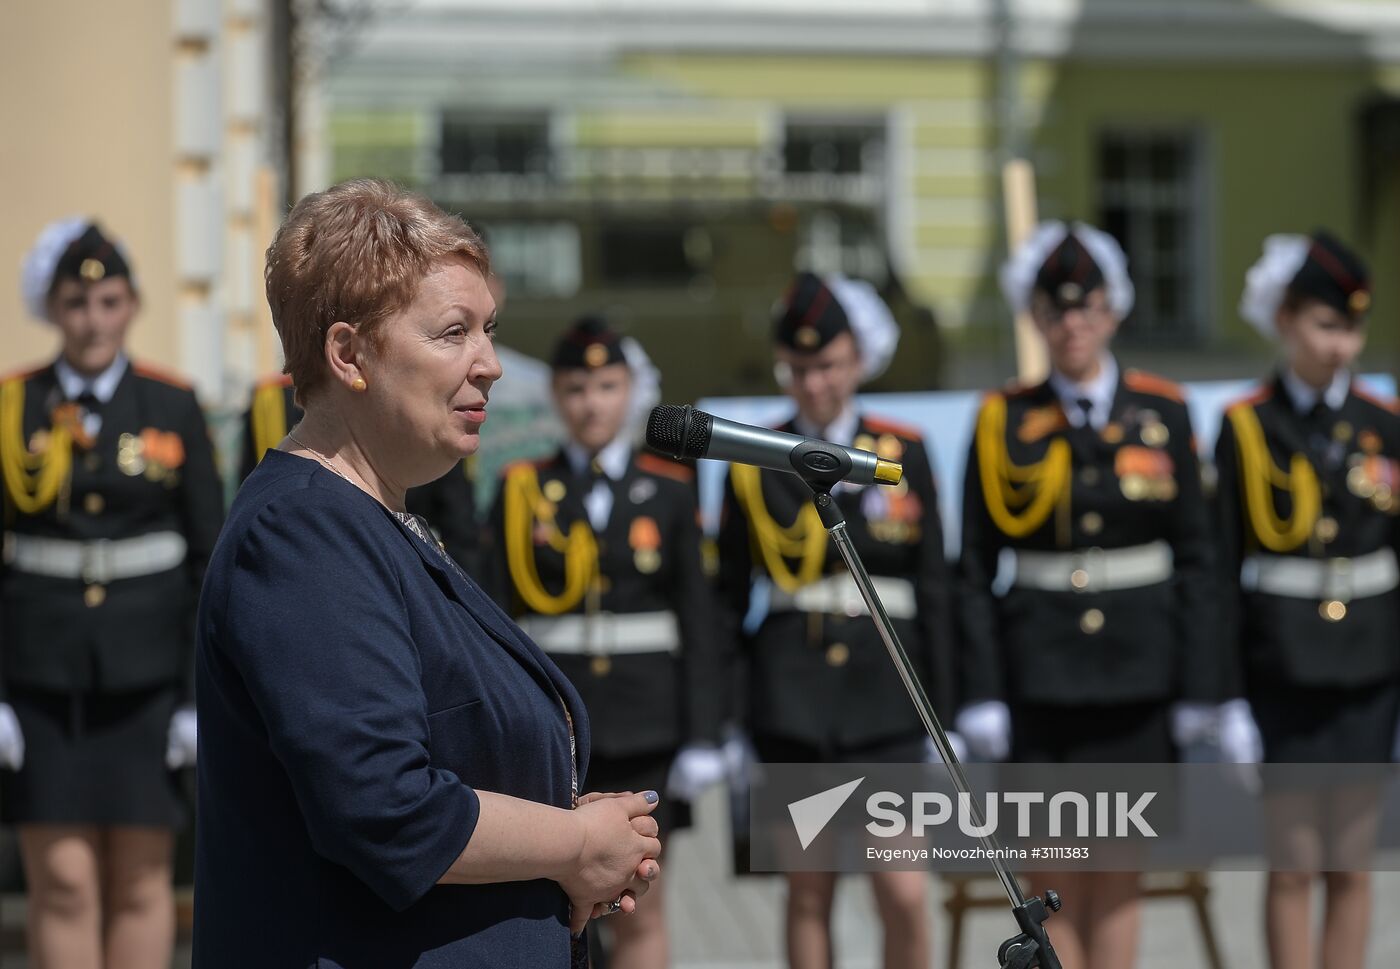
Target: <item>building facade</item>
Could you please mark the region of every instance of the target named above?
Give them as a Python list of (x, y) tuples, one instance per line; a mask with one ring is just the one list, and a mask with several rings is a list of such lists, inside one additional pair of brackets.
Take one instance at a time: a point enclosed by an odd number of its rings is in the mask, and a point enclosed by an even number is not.
[(240, 402), (253, 375), (279, 365), (262, 289), (262, 255), (276, 221), (278, 196), (268, 65), (271, 0), (145, 0), (110, 4), (71, 0), (18, 0), (0, 9), (0, 103), (4, 109), (6, 140), (0, 161), (6, 215), (0, 228), (0, 300), (10, 322), (0, 346), (0, 366), (6, 370), (51, 358), (57, 351), (56, 335), (44, 323), (26, 320), (19, 294), (19, 264), (43, 225), (70, 214), (91, 216), (128, 245), (144, 307), (130, 337), (135, 355), (190, 376), (207, 404), (217, 406)]
[(1398, 343), (1386, 322), (1400, 312), (1400, 295), (1385, 267), (1400, 257), (1396, 215), (1397, 128), (1390, 99), (1400, 87), (1400, 3), (1126, 0), (883, 0), (859, 5), (783, 0), (559, 3), (424, 0), (370, 24), (324, 76), (327, 165), (333, 177), (380, 173), (415, 184), (485, 229), (509, 292), (503, 340), (537, 355), (575, 312), (608, 309), (654, 349), (674, 397), (769, 388), (766, 336), (769, 308), (793, 266), (851, 271), (887, 289), (905, 326), (905, 350), (877, 390), (969, 385), (1008, 375), (1012, 332), (994, 278), (1006, 250), (1000, 171), (1005, 158), (1024, 155), (1034, 163), (1040, 216), (1087, 219), (1110, 229), (1129, 252), (1140, 300), (1123, 333), (1124, 354), (1191, 377), (1258, 368), (1269, 353), (1234, 314), (1244, 274), (1267, 233), (1330, 226), (1368, 252), (1377, 270), (1375, 356), (1382, 365)]

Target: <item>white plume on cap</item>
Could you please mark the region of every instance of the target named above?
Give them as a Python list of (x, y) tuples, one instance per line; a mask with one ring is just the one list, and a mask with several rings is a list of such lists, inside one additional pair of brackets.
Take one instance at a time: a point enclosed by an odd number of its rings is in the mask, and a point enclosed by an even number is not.
[(631, 337), (623, 337), (620, 342), (620, 347), (631, 374), (632, 386), (628, 409), (627, 426), (635, 430), (645, 427), (646, 420), (652, 409), (661, 402), (660, 373), (638, 341)]
[(1002, 267), (999, 276), (1004, 297), (1016, 313), (1029, 311), (1036, 277), (1050, 255), (1071, 232), (1087, 250), (1103, 276), (1109, 308), (1120, 321), (1130, 313), (1134, 304), (1135, 290), (1127, 271), (1127, 257), (1119, 244), (1111, 235), (1085, 223), (1077, 222), (1069, 227), (1059, 220), (1042, 222), (1026, 241), (1021, 244)]
[(23, 260), (21, 274), (21, 294), (27, 311), (36, 320), (47, 321), (46, 305), (55, 270), (60, 259), (71, 243), (80, 237), (92, 222), (84, 216), (73, 216), (52, 222), (45, 226)]
[(1312, 245), (1311, 238), (1302, 235), (1274, 234), (1264, 239), (1262, 256), (1247, 270), (1245, 286), (1238, 309), (1240, 316), (1249, 323), (1267, 340), (1273, 341), (1277, 339), (1276, 317), (1288, 287), (1306, 262)]
[(900, 329), (887, 305), (870, 283), (837, 274), (830, 274), (822, 277), (844, 312), (861, 356), (862, 367), (861, 382), (866, 383), (877, 378), (887, 370), (892, 360), (900, 338)]

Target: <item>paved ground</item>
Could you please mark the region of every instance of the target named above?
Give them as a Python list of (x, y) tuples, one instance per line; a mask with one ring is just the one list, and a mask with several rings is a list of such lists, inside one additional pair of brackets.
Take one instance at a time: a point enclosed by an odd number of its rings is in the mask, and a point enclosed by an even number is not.
[[(728, 876), (723, 803), (713, 796), (699, 805), (699, 828), (677, 837), (668, 849), (667, 877), (679, 888), (668, 899), (675, 929), (674, 952), (677, 969), (781, 969), (780, 931), (784, 889), (778, 879), (749, 877), (736, 882)], [(1260, 914), (1264, 875), (1251, 872), (1220, 872), (1210, 875), (1210, 913), (1223, 952), (1225, 969), (1268, 969), (1261, 948)], [(1184, 899), (1149, 902), (1145, 911), (1145, 930), (1139, 969), (1192, 969), (1206, 966), (1195, 914)], [(878, 969), (878, 922), (864, 878), (846, 877), (838, 890), (836, 931), (839, 969)], [(1379, 872), (1376, 877), (1377, 895), (1368, 969), (1400, 965), (1400, 922), (1393, 915), (1400, 911), (1400, 872)], [(973, 911), (967, 917), (959, 969), (994, 969), (997, 945), (1015, 930), (1010, 914), (1002, 908)], [(935, 877), (930, 907), (935, 939), (935, 968), (948, 969), (949, 921), (942, 904), (947, 887)], [(981, 887), (995, 893), (994, 882)]]
[[(736, 881), (729, 876), (727, 823), (721, 791), (713, 791), (697, 808), (698, 828), (677, 837), (667, 849), (668, 904), (674, 928), (675, 969), (781, 969), (781, 915), (784, 889), (776, 877), (749, 877)], [(1263, 876), (1257, 873), (1215, 873), (1210, 876), (1210, 912), (1224, 955), (1225, 969), (1267, 969), (1260, 947), (1260, 910)], [(1139, 969), (1193, 969), (1206, 966), (1195, 915), (1184, 899), (1149, 902)], [(878, 969), (878, 922), (865, 880), (851, 876), (841, 882), (837, 903), (838, 969)], [(1381, 872), (1376, 875), (1376, 910), (1367, 969), (1400, 966), (1400, 878), (1400, 872)], [(993, 969), (997, 945), (1014, 931), (1010, 916), (1003, 908), (978, 910), (968, 914), (959, 969)], [(936, 969), (952, 969), (947, 960), (949, 920), (941, 904), (948, 886), (934, 878), (929, 917), (934, 925)], [(23, 901), (10, 897), (0, 908), (0, 922), (12, 932), (23, 925)], [(0, 969), (28, 969), (23, 955), (0, 956)], [(188, 951), (182, 948), (174, 969), (189, 967)], [(981, 887), (994, 892), (994, 883)]]

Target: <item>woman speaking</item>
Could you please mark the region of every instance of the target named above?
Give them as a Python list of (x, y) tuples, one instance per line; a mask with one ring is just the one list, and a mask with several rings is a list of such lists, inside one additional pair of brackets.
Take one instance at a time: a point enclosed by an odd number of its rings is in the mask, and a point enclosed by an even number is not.
[(306, 197), (290, 213), (268, 251), (267, 294), (304, 417), (244, 483), (213, 556), (201, 600), (196, 668), (201, 721), (194, 959), (198, 967), (567, 967), (589, 916), (630, 911), (659, 872), (654, 793), (576, 796), (588, 759), (588, 720), (576, 693), (545, 654), (463, 574), (404, 506), (405, 490), (439, 477), (477, 448), (490, 388), (502, 373), (491, 341), (496, 327), (485, 246), (463, 222), (387, 182), (358, 179)]

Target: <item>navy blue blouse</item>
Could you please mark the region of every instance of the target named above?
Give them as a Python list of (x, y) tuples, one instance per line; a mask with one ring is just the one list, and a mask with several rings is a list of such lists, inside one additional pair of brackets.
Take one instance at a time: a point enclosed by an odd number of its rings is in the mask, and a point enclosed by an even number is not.
[(579, 697), (551, 662), (479, 588), (363, 491), (312, 461), (273, 450), (242, 486), (211, 560), (200, 604), (196, 663), (199, 747), (194, 960), (199, 969), (262, 967), (568, 967), (568, 902), (556, 882), (537, 880), (478, 886), (436, 885), (473, 834), (479, 810), (476, 788), (568, 808), (588, 757), (588, 723)]

